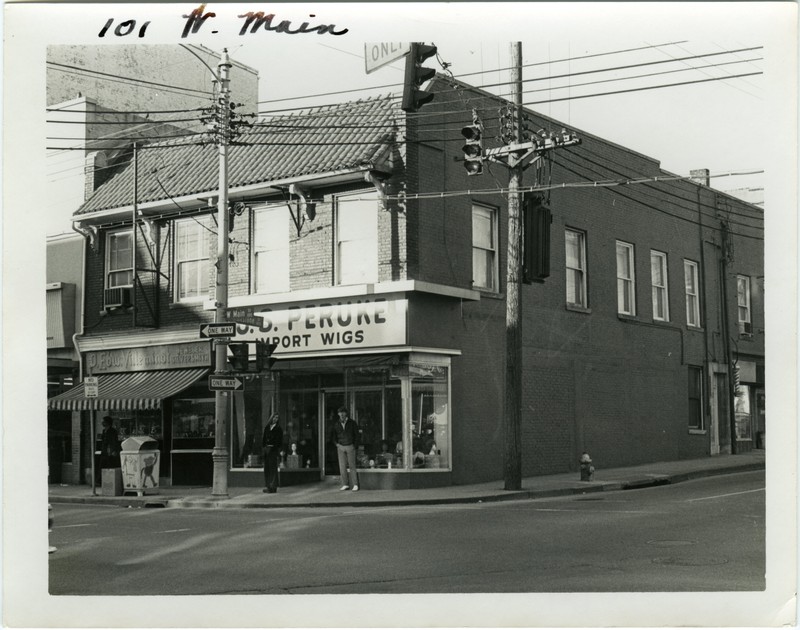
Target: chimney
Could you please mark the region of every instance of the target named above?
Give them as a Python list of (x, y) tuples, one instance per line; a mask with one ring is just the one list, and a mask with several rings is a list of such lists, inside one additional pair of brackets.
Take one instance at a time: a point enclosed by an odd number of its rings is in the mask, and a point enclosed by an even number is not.
[(693, 182), (706, 186), (710, 186), (710, 173), (709, 169), (698, 169), (694, 170), (690, 170), (690, 177)]

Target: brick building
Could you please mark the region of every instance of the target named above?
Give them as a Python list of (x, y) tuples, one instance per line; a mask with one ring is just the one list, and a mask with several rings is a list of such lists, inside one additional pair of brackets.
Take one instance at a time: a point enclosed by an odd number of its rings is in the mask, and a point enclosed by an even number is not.
[[(357, 101), (273, 119), (246, 132), (229, 151), (229, 192), (231, 207), (229, 305), (239, 341), (276, 343), (273, 368), (245, 376), (244, 391), (229, 395), (230, 420), (226, 435), (231, 485), (261, 485), (260, 437), (269, 411), (278, 409), (286, 438), (280, 483), (317, 482), (339, 472), (328, 435), (337, 407), (347, 405), (360, 428), (359, 470), (364, 487), (416, 487), (477, 482), (502, 478), (505, 345), (506, 169), (486, 162), (483, 177), (468, 177), (461, 162), (461, 128), (477, 113), (486, 131), (486, 148), (498, 146), (500, 98), (438, 75), (430, 87), (438, 96), (417, 114), (404, 114), (393, 97)], [(749, 450), (764, 433), (763, 209), (711, 189), (706, 181), (690, 181), (662, 171), (654, 160), (577, 129), (581, 145), (550, 151), (535, 167), (541, 194), (552, 212), (550, 274), (543, 282), (523, 285), (523, 475), (576, 471), (580, 454), (587, 450), (597, 465), (607, 467)], [(80, 387), (50, 400), (50, 407), (96, 413), (113, 408), (124, 433), (147, 432), (160, 442), (163, 483), (207, 483), (211, 481), (214, 401), (206, 380), (211, 364), (210, 342), (199, 340), (199, 326), (214, 320), (216, 225), (212, 204), (217, 184), (217, 152), (209, 147), (175, 144), (140, 153), (137, 209), (142, 218), (131, 232), (133, 166), (121, 167), (73, 216), (90, 241), (86, 259), (86, 332), (78, 338), (86, 373), (100, 377), (100, 399), (85, 399)], [(532, 111), (524, 113), (534, 133), (561, 133), (562, 124)]]

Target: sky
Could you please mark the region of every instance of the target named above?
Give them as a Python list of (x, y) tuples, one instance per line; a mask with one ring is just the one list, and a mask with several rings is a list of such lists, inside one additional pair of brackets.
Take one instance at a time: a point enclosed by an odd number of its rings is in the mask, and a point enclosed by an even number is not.
[[(241, 34), (245, 12), (267, 9), (262, 5), (207, 4), (202, 12), (209, 16), (196, 31), (183, 38), (191, 5), (60, 5), (64, 21), (75, 28), (63, 29), (50, 43), (124, 44), (139, 43), (198, 43), (218, 52), (227, 47), (232, 58), (257, 69), (261, 113), (400, 92), (403, 78), (403, 59), (366, 74), (365, 43), (416, 40), (437, 45), (437, 56), (424, 64), (442, 71), (442, 63), (456, 77), (474, 85), (508, 84), (511, 41), (521, 41), (523, 59), (524, 103), (574, 129), (602, 137), (660, 161), (663, 169), (686, 177), (692, 169), (709, 168), (714, 188), (725, 191), (746, 188), (765, 188), (765, 162), (783, 130), (771, 128), (767, 121), (777, 119), (774, 106), (791, 82), (782, 61), (794, 42), (793, 31), (772, 3), (604, 4), (515, 3), (387, 4), (269, 4), (275, 26), (286, 19), (294, 30), (306, 21), (309, 29), (322, 25), (342, 35), (311, 33), (291, 35), (263, 30)], [(112, 27), (127, 19), (137, 19), (136, 30), (149, 21), (144, 37), (112, 37)], [(70, 228), (61, 212), (44, 217), (49, 234)], [(116, 21), (101, 39), (97, 34), (109, 18)], [(508, 95), (507, 85), (487, 90)], [(586, 97), (611, 91), (624, 93)], [(722, 177), (730, 172), (752, 174)], [(656, 87), (676, 83), (688, 84), (674, 87)]]

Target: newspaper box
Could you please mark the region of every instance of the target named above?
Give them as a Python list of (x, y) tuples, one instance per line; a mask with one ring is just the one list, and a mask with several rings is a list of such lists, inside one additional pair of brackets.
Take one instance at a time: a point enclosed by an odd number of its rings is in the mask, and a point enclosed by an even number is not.
[(152, 438), (145, 436), (134, 436), (123, 441), (121, 455), (123, 488), (125, 492), (135, 492), (140, 496), (144, 494), (146, 490), (157, 494), (159, 483), (159, 457), (158, 442)]

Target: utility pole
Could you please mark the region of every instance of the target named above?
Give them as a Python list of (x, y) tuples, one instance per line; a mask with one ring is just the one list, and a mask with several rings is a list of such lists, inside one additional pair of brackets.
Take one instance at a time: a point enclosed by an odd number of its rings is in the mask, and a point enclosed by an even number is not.
[[(509, 163), (507, 272), (506, 277), (506, 353), (504, 423), (504, 490), (520, 490), (522, 481), (521, 468), (521, 413), (522, 353), (521, 254), (522, 232), (520, 187), (522, 182), (523, 166), (521, 162)], [(512, 42), (510, 46), (511, 58), (511, 74), (513, 113), (512, 117), (513, 143), (521, 143), (522, 93), (522, 65), (521, 42)]]
[[(511, 132), (506, 139), (511, 142), (503, 146), (487, 150), (480, 149), (480, 155), (475, 155), (474, 146), (479, 144), (483, 129), (478, 123), (477, 113), (473, 109), (473, 125), (461, 130), (468, 142), (464, 147), (464, 163), (468, 175), (479, 175), (483, 172), (482, 163), (487, 160), (506, 166), (509, 170), (508, 203), (508, 230), (506, 284), (506, 354), (504, 404), (504, 490), (520, 490), (522, 482), (521, 442), (522, 406), (522, 306), (521, 293), (523, 258), (522, 176), (525, 169), (539, 162), (543, 154), (552, 149), (581, 143), (578, 138), (564, 129), (558, 134), (542, 130), (528, 138), (523, 138), (522, 73), (521, 42), (514, 42), (510, 46), (511, 58), (512, 108)], [(538, 186), (535, 171), (533, 187)]]
[[(223, 323), (227, 320), (229, 251), (228, 166), (228, 145), (231, 128), (230, 123), (231, 110), (230, 103), (229, 72), (232, 65), (229, 61), (227, 50), (224, 48), (218, 68), (218, 91), (216, 106), (218, 117), (217, 139), (219, 160), (219, 186), (217, 216), (217, 247), (215, 301), (215, 323)], [(213, 473), (212, 497), (228, 497), (228, 464), (229, 454), (226, 435), (227, 431), (229, 404), (228, 392), (215, 391), (215, 443), (212, 451)], [(215, 340), (215, 374), (222, 374), (228, 371), (227, 354), (227, 341)]]

